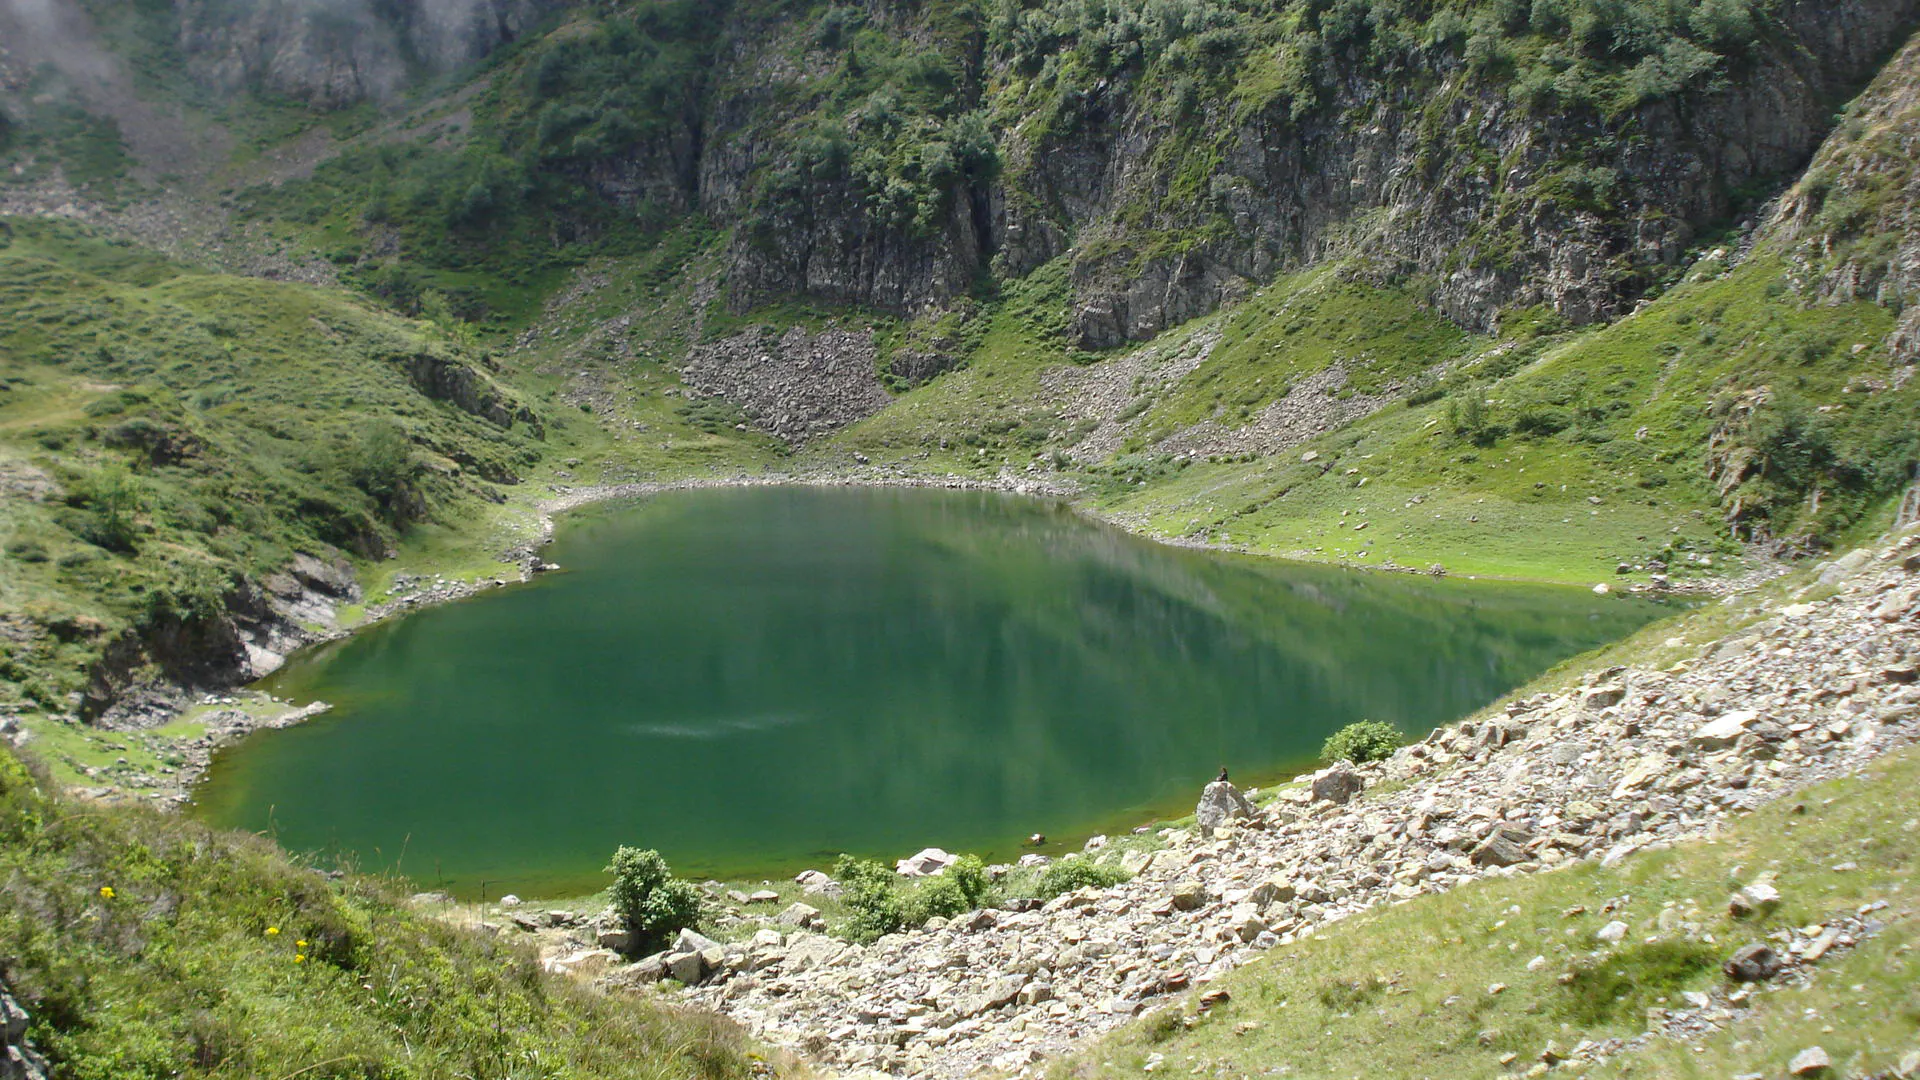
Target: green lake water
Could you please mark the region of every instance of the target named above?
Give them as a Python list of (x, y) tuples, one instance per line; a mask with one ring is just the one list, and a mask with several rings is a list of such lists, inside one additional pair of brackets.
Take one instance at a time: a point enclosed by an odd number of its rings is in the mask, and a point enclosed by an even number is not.
[(1666, 609), (1574, 590), (1372, 574), (1173, 548), (1130, 536), (1045, 502), (982, 493), (795, 487), (683, 492), (572, 515), (547, 553), (565, 572), (395, 621), (297, 657), (268, 687), (293, 699), (333, 701), (333, 711), (296, 728), (257, 734), (220, 755), (197, 795), (198, 814), (218, 824), (270, 831), (290, 849), (335, 852), (366, 869), (394, 869), (461, 894), (569, 895), (602, 887), (601, 867), (619, 843), (659, 848), (685, 876), (766, 877), (826, 863), (841, 850), (894, 859), (929, 845), (1006, 857), (1036, 830), (1062, 842), (1190, 811), (1201, 787), (1225, 763), (1244, 784), (1308, 766), (1328, 733), (1359, 718), (1388, 719), (1414, 735), (1469, 712), (1564, 658), (1625, 635)]

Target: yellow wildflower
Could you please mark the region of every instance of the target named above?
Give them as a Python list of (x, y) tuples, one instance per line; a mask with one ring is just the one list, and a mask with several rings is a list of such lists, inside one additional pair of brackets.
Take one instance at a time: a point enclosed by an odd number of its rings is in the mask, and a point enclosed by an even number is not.
[(307, 957), (303, 954), (297, 954), (294, 958), (294, 963), (303, 963)]
[(302, 939), (296, 941), (296, 947), (303, 950), (307, 947), (308, 943), (306, 940)]
[(277, 936), (280, 932), (278, 926), (269, 926), (265, 932), (266, 936), (272, 937)]
[(115, 894), (115, 890), (110, 886), (102, 885), (99, 890), (99, 895), (104, 899), (110, 900), (114, 898)]

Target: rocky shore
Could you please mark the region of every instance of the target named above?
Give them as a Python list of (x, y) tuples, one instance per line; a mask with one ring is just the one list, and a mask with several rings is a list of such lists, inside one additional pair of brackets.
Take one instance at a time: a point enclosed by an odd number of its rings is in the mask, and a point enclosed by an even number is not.
[[(1840, 775), (1920, 736), (1920, 529), (1887, 548), (1842, 557), (1786, 602), (1748, 598), (1757, 620), (1711, 643), (1666, 642), (1665, 652), (1692, 654), (1667, 666), (1611, 668), (1565, 691), (1516, 699), (1494, 714), (1438, 731), (1380, 763), (1330, 769), (1255, 799), (1257, 817), (1161, 831), (1144, 843), (1092, 843), (1078, 858), (1114, 859), (1135, 876), (1113, 889), (1074, 891), (1045, 904), (979, 910), (861, 946), (806, 929), (811, 920), (775, 919), (741, 942), (689, 941), (661, 956), (619, 967), (590, 931), (552, 950), (551, 965), (618, 989), (636, 989), (715, 1009), (772, 1042), (798, 1049), (838, 1069), (935, 1078), (1029, 1068), (1334, 920), (1490, 876), (1532, 873), (1591, 858), (1610, 865), (1639, 851), (1714, 835), (1728, 818), (1808, 784)], [(1872, 929), (1864, 914), (1778, 943), (1780, 968), (1810, 963)], [(1710, 1027), (1732, 1015), (1727, 1003), (1709, 999), (1672, 1012), (1673, 1031)], [(1598, 940), (1624, 937), (1627, 924), (1595, 915)], [(691, 984), (683, 992), (657, 988), (663, 974)], [(1766, 903), (1764, 880), (1755, 882), (1750, 902)], [(1590, 1057), (1622, 1048), (1586, 1047)]]

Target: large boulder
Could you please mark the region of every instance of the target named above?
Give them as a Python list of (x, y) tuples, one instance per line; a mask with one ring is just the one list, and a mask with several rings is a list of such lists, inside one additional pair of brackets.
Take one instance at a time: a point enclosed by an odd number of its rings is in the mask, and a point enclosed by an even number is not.
[(719, 947), (719, 943), (689, 928), (683, 928), (679, 933), (674, 943), (667, 951), (671, 954), (697, 953), (705, 950)]
[(1336, 764), (1316, 775), (1311, 782), (1311, 800), (1330, 802), (1336, 805), (1343, 805), (1365, 788), (1364, 782), (1358, 774), (1344, 764)]
[(683, 985), (690, 986), (697, 984), (706, 972), (706, 962), (701, 952), (695, 951), (669, 955), (665, 963), (668, 974)]
[(955, 1006), (956, 1013), (963, 1019), (968, 1019), (1015, 1002), (1029, 983), (1027, 977), (1019, 974), (1001, 976), (985, 990), (961, 999)]
[(914, 877), (939, 875), (958, 860), (957, 856), (936, 847), (931, 847), (922, 850), (909, 858), (900, 860), (896, 864), (896, 870), (899, 875)]
[(800, 885), (805, 893), (812, 895), (840, 896), (843, 892), (843, 887), (829, 876), (819, 870), (809, 869), (796, 876), (794, 880), (796, 884)]
[(1528, 860), (1526, 845), (1534, 839), (1530, 832), (1517, 826), (1502, 825), (1495, 828), (1471, 853), (1471, 860), (1477, 865), (1498, 867), (1513, 866)]
[(1735, 710), (1727, 713), (1697, 728), (1689, 739), (1693, 746), (1704, 751), (1716, 751), (1732, 747), (1761, 720), (1760, 713), (1754, 710)]
[(824, 927), (824, 920), (819, 909), (803, 903), (795, 902), (775, 917), (776, 924), (789, 927), (809, 929)]
[(1729, 978), (1741, 982), (1759, 982), (1769, 980), (1779, 973), (1783, 965), (1780, 957), (1772, 948), (1763, 943), (1752, 943), (1738, 949), (1724, 965), (1724, 971)]
[(1234, 784), (1224, 780), (1217, 780), (1206, 785), (1196, 810), (1198, 824), (1205, 834), (1234, 820), (1250, 820), (1257, 815), (1256, 809)]

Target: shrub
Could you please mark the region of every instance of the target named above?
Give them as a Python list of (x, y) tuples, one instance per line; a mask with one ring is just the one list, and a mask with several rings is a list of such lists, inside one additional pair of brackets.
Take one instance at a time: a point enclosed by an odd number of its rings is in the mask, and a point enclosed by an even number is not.
[(1381, 721), (1363, 720), (1344, 727), (1328, 738), (1322, 747), (1321, 758), (1327, 762), (1347, 761), (1357, 764), (1386, 759), (1404, 742), (1400, 732), (1391, 725)]
[(984, 863), (976, 856), (968, 855), (961, 858), (940, 875), (925, 880), (918, 889), (903, 897), (903, 920), (906, 925), (917, 925), (935, 916), (949, 918), (984, 906), (991, 892), (991, 885)]
[(624, 845), (618, 848), (605, 872), (612, 873), (615, 879), (610, 894), (612, 907), (623, 920), (632, 938), (629, 948), (636, 955), (654, 951), (683, 929), (697, 927), (700, 913), (700, 895), (692, 883), (673, 878), (667, 863), (656, 850), (635, 848)]
[(1129, 880), (1130, 875), (1116, 866), (1098, 864), (1087, 858), (1075, 858), (1058, 861), (1048, 866), (1035, 882), (1033, 890), (1036, 897), (1046, 900), (1086, 887), (1105, 889)]
[(133, 550), (138, 532), (136, 517), (143, 507), (144, 487), (124, 466), (115, 463), (85, 477), (77, 489), (92, 513), (81, 529), (82, 538), (110, 551), (127, 552)]
[(844, 887), (843, 899), (850, 913), (845, 935), (854, 941), (869, 942), (906, 926), (906, 905), (895, 872), (880, 862), (842, 854), (835, 863), (833, 875)]

